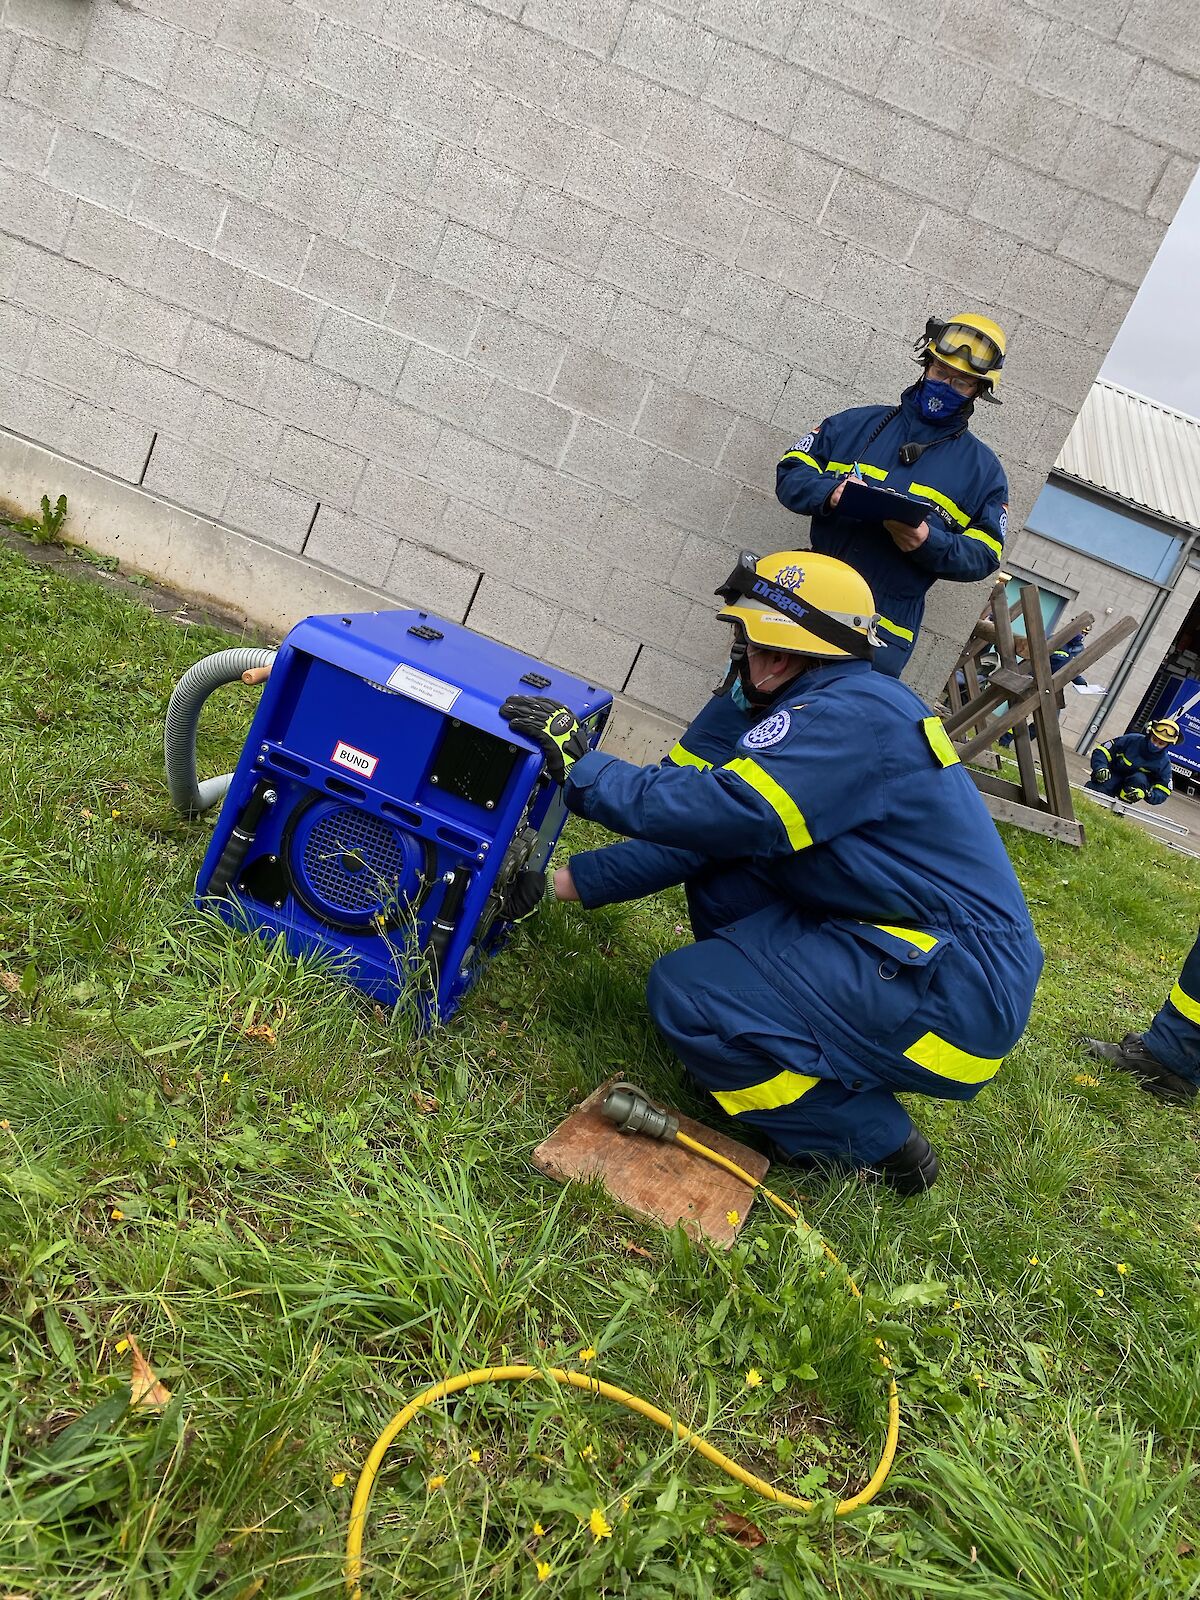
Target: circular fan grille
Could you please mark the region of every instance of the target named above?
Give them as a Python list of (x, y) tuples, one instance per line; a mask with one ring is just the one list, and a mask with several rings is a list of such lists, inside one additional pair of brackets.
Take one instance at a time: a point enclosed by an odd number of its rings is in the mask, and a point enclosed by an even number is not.
[(410, 870), (410, 856), (398, 831), (373, 815), (349, 806), (340, 806), (315, 816), (300, 842), (300, 869), (312, 895), (333, 911), (348, 917), (370, 916), (386, 902), (394, 902)]

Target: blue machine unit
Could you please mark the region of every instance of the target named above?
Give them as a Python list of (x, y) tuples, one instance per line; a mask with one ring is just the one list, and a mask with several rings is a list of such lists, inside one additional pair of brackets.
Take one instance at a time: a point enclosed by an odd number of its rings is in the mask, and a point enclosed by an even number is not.
[(510, 694), (546, 695), (569, 707), (596, 743), (611, 706), (612, 695), (448, 621), (412, 610), (308, 618), (291, 630), (278, 652), (197, 880), (197, 903), (216, 909), (232, 925), (283, 936), (291, 953), (333, 956), (351, 983), (387, 1006), (410, 993), (427, 1024), (448, 1018), (509, 925), (498, 916), (503, 892), (519, 870), (544, 868), (566, 820), (559, 788), (543, 777), (541, 752), (509, 730), (498, 709)]
[(1164, 685), (1151, 711), (1139, 720), (1133, 731), (1140, 731), (1152, 720), (1170, 717), (1179, 723), (1181, 738), (1169, 751), (1173, 772), (1187, 783), (1200, 782), (1200, 680), (1172, 675)]

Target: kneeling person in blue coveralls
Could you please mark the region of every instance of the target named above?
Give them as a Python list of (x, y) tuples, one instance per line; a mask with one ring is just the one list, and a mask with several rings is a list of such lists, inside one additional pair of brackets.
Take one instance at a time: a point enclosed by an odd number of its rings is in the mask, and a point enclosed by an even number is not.
[[(1043, 959), (1019, 885), (991, 819), (939, 722), (906, 686), (871, 670), (875, 606), (866, 581), (840, 560), (789, 550), (758, 561), (746, 553), (721, 591), (735, 640), (730, 675), (714, 706), (727, 706), (660, 767), (638, 767), (585, 747), (570, 712), (544, 699), (514, 696), (500, 710), (513, 729), (539, 745), (570, 809), (627, 836), (623, 842), (577, 855), (555, 874), (555, 894), (590, 908), (685, 883), (696, 942), (656, 961), (647, 985), (650, 1015), (691, 1075), (735, 1121), (762, 1130), (779, 1159), (867, 1169), (905, 1194), (929, 1188), (937, 1173), (937, 1155), (896, 1098), (897, 1091), (967, 1100), (992, 1078), (1025, 1028)], [(738, 711), (733, 690), (757, 715)]]
[(1152, 805), (1164, 803), (1171, 794), (1171, 766), (1168, 751), (1180, 738), (1179, 724), (1172, 719), (1166, 718), (1151, 722), (1145, 733), (1130, 732), (1095, 747), (1090, 757), (1091, 775), (1085, 787), (1130, 804), (1136, 804), (1143, 800)]
[(1116, 1043), (1090, 1039), (1084, 1041), (1091, 1055), (1106, 1060), (1135, 1076), (1143, 1090), (1163, 1100), (1184, 1103), (1194, 1101), (1200, 1088), (1200, 934), (1186, 958), (1178, 980), (1145, 1034), (1129, 1033)]

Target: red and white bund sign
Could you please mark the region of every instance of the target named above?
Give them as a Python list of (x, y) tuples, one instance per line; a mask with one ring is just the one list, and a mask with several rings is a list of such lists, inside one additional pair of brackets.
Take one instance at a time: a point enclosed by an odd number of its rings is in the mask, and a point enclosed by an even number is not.
[(343, 741), (339, 741), (335, 747), (331, 757), (332, 762), (342, 766), (366, 778), (371, 778), (378, 764), (378, 757), (369, 754)]

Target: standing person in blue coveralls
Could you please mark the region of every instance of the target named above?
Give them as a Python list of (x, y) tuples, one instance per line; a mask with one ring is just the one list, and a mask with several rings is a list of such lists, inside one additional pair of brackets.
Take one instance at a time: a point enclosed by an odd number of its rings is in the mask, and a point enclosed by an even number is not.
[(1128, 804), (1136, 804), (1143, 800), (1152, 805), (1164, 803), (1171, 794), (1171, 766), (1168, 748), (1180, 740), (1179, 724), (1169, 717), (1151, 722), (1145, 733), (1130, 732), (1095, 747), (1090, 758), (1091, 776), (1085, 787), (1119, 799)]
[[(650, 973), (647, 996), (651, 1016), (692, 1077), (735, 1121), (762, 1130), (779, 1160), (862, 1168), (907, 1195), (929, 1188), (938, 1173), (937, 1155), (896, 1098), (898, 1091), (967, 1100), (994, 1076), (1026, 1025), (1043, 959), (1019, 885), (991, 819), (940, 723), (910, 689), (871, 669), (875, 606), (867, 583), (847, 564), (812, 552), (785, 551), (759, 560), (744, 552), (720, 594), (735, 637), (730, 673), (717, 696), (736, 716), (704, 725), (686, 760), (641, 768), (587, 748), (571, 712), (545, 698), (512, 697), (500, 709), (514, 731), (539, 746), (569, 808), (628, 837), (619, 843), (577, 855), (554, 875), (554, 894), (591, 908), (686, 883), (696, 942), (662, 957)], [(754, 716), (736, 710), (735, 685)]]
[(1185, 1103), (1195, 1100), (1200, 1086), (1200, 935), (1187, 955), (1177, 982), (1145, 1034), (1128, 1033), (1117, 1044), (1093, 1039), (1084, 1040), (1090, 1054), (1113, 1064), (1134, 1075), (1143, 1090), (1164, 1100)]
[[(923, 618), (926, 593), (938, 578), (969, 583), (997, 571), (1007, 531), (1008, 482), (995, 452), (967, 431), (977, 397), (999, 404), (995, 392), (1005, 355), (1005, 333), (985, 316), (964, 312), (945, 321), (930, 319), (915, 347), (924, 375), (901, 395), (899, 405), (854, 408), (825, 419), (784, 455), (777, 467), (777, 497), (786, 508), (811, 517), (811, 548), (847, 562), (866, 579), (876, 600), (882, 639), (873, 661), (878, 670), (898, 678), (909, 658)], [(869, 481), (929, 502), (929, 515), (915, 528), (895, 520), (872, 524), (840, 516), (837, 509), (846, 481)]]

